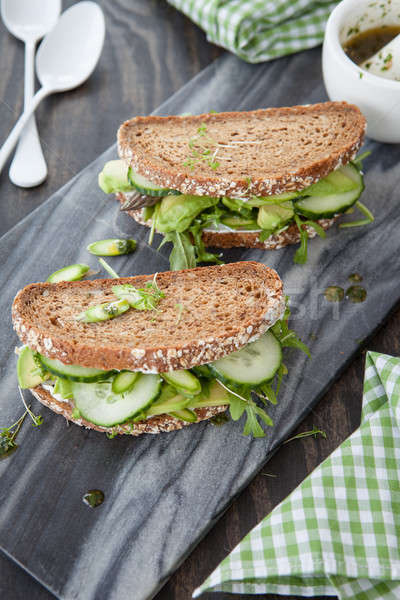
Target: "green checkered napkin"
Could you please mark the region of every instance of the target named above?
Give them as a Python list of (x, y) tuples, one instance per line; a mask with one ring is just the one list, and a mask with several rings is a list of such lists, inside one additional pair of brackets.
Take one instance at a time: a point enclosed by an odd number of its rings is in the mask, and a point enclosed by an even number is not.
[(360, 427), (264, 520), (254, 528), (194, 593), (194, 598), (209, 590), (236, 593), (259, 594), (270, 593), (301, 596), (332, 595), (343, 599), (362, 600), (384, 599), (396, 600), (400, 599), (400, 359), (369, 351), (366, 358), (362, 419)]
[(191, 0), (167, 0), (206, 31), (208, 40), (231, 51), (247, 62), (256, 63), (269, 60), (316, 46), (322, 43), (326, 21), (339, 0)]

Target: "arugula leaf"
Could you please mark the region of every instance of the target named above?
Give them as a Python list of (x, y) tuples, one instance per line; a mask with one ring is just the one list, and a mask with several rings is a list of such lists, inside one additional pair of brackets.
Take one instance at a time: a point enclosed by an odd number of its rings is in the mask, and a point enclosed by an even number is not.
[(272, 332), (281, 344), (282, 348), (287, 347), (292, 347), (297, 348), (302, 351), (311, 359), (310, 351), (306, 344), (301, 341), (294, 330), (289, 329), (288, 323), (288, 319), (290, 315), (290, 310), (287, 303), (283, 317), (274, 324), (271, 328)]
[(294, 258), (294, 262), (297, 264), (302, 264), (306, 263), (307, 259), (308, 235), (307, 231), (303, 227), (303, 225), (307, 225), (313, 228), (316, 232), (321, 238), (326, 238), (326, 232), (319, 224), (312, 220), (301, 220), (299, 216), (295, 214), (294, 217), (300, 236), (300, 247), (296, 252)]
[(341, 228), (349, 228), (359, 226), (368, 225), (374, 221), (374, 216), (370, 210), (361, 202), (357, 201), (355, 205), (365, 216), (367, 218), (354, 221), (343, 223), (338, 226)]
[(204, 243), (202, 239), (202, 233), (205, 225), (201, 221), (191, 226), (189, 230), (193, 237), (196, 254), (196, 258), (197, 262), (212, 262), (218, 264), (223, 264), (223, 262), (219, 259), (218, 255), (206, 251)]
[(303, 221), (303, 224), (307, 225), (313, 228), (320, 237), (324, 239), (326, 238), (326, 234), (325, 230), (321, 227), (321, 225), (316, 222), (312, 220), (307, 220)]
[(363, 162), (371, 153), (371, 151), (365, 151), (365, 152), (361, 154), (352, 160), (351, 162), (361, 171), (363, 166)]
[(174, 232), (165, 233), (163, 240), (160, 245), (159, 249), (167, 242), (172, 242), (173, 248), (169, 256), (170, 266), (171, 270), (179, 270), (193, 268), (196, 266), (196, 262), (195, 249), (191, 242), (190, 237), (188, 232), (179, 233), (174, 231)]
[[(252, 434), (254, 438), (260, 438), (265, 437), (265, 433), (263, 429), (259, 423), (257, 419), (257, 414), (255, 409), (259, 408), (254, 404), (254, 403), (250, 404), (250, 402), (246, 409), (247, 418), (243, 432), (243, 435), (248, 436), (246, 435)], [(267, 416), (264, 412), (260, 409), (263, 414)]]
[(230, 413), (233, 420), (236, 421), (240, 419), (244, 412), (246, 408), (246, 401), (243, 400), (236, 396), (231, 396), (230, 401)]
[(259, 235), (259, 241), (262, 242), (263, 242), (271, 236), (273, 232), (272, 230), (262, 230), (260, 234)]
[(308, 235), (306, 230), (302, 228), (302, 222), (298, 216), (294, 215), (295, 222), (298, 228), (300, 236), (300, 246), (297, 250), (294, 257), (294, 262), (297, 264), (305, 264), (307, 260), (307, 255)]

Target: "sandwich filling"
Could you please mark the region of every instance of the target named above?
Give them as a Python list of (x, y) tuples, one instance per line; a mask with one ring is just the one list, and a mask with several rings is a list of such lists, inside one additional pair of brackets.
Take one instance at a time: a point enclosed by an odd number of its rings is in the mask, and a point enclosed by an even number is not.
[(288, 372), (282, 361), (282, 350), (286, 347), (295, 347), (309, 354), (308, 349), (288, 326), (289, 309), (266, 333), (239, 350), (208, 364), (196, 366), (191, 369), (149, 374), (137, 371), (121, 370), (105, 370), (61, 363), (58, 359), (49, 358), (25, 346), (19, 352), (17, 370), (20, 387), (33, 389), (40, 385), (58, 401), (65, 402), (71, 407), (72, 419), (78, 422), (82, 419), (112, 433), (114, 428), (116, 434), (120, 425), (132, 425), (155, 416), (165, 415), (184, 422), (193, 423), (198, 420), (198, 410), (208, 407), (229, 407), (232, 419), (237, 420), (245, 414), (244, 434), (262, 438), (265, 434), (261, 424), (272, 425), (272, 420), (264, 408), (268, 403), (275, 404), (283, 376)]
[(338, 168), (319, 181), (301, 190), (263, 197), (248, 194), (236, 197), (216, 197), (182, 194), (178, 191), (160, 187), (136, 173), (122, 160), (108, 162), (99, 176), (99, 184), (104, 193), (122, 193), (126, 199), (122, 210), (142, 210), (142, 222), (151, 223), (150, 244), (156, 231), (164, 236), (164, 242), (172, 242), (173, 248), (170, 258), (171, 268), (175, 270), (194, 267), (199, 262), (220, 262), (219, 256), (206, 250), (202, 238), (202, 233), (211, 231), (256, 233), (260, 243), (293, 227), (297, 229), (301, 244), (295, 255), (295, 262), (304, 263), (307, 259), (307, 242), (310, 232), (325, 238), (325, 231), (321, 225), (325, 219), (331, 219), (357, 208), (363, 213), (364, 219), (342, 224), (347, 227), (363, 225), (372, 222), (373, 217), (370, 211), (360, 202), (359, 198), (364, 188), (361, 157)]

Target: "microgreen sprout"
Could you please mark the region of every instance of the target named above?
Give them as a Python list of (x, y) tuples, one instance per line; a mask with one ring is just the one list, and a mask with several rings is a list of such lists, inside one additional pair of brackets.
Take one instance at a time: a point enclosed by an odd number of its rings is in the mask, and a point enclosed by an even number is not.
[(26, 411), (26, 412), (30, 417), (33, 423), (34, 428), (35, 427), (39, 427), (43, 422), (43, 418), (40, 414), (36, 415), (31, 411), (30, 406), (27, 405), (21, 388), (18, 386), (19, 393)]
[(212, 170), (216, 170), (221, 164), (216, 160), (217, 148), (218, 144), (208, 135), (207, 126), (203, 121), (198, 128), (196, 134), (189, 139), (188, 145), (191, 151), (191, 152), (182, 165), (189, 167), (193, 171), (195, 166), (203, 162), (207, 164)]
[(11, 425), (0, 429), (0, 458), (5, 458), (7, 457), (18, 448), (18, 446), (15, 441), (18, 434), (27, 415), (29, 415), (32, 420), (34, 428), (42, 425), (43, 419), (41, 415), (35, 415), (31, 410), (31, 406), (26, 404), (21, 388), (18, 388), (25, 408), (24, 412), (19, 419)]
[(15, 441), (16, 437), (17, 436), (28, 413), (25, 411), (21, 417), (14, 423), (10, 426), (5, 428), (0, 429), (0, 458), (4, 458), (8, 456), (17, 449), (17, 445)]
[(154, 276), (152, 281), (146, 283), (145, 288), (136, 288), (130, 284), (125, 284), (111, 287), (113, 292), (120, 300), (126, 300), (132, 308), (139, 310), (154, 310), (159, 312), (157, 306), (161, 299), (165, 297), (165, 294), (160, 289), (157, 284), (156, 277), (157, 279), (157, 272)]
[(182, 317), (182, 314), (186, 307), (181, 303), (176, 303), (175, 306), (178, 312), (178, 315), (176, 323), (177, 324), (179, 323)]
[(312, 436), (317, 437), (317, 435), (321, 435), (325, 440), (327, 437), (326, 433), (322, 430), (314, 426), (313, 425), (313, 429), (308, 431), (302, 432), (284, 441), (283, 443), (286, 444), (294, 440), (299, 439), (300, 439)]
[(118, 435), (118, 431), (117, 428), (113, 428), (111, 432), (106, 432), (106, 435), (108, 439), (112, 439), (116, 437)]
[(112, 268), (103, 258), (99, 258), (98, 260), (101, 265), (108, 273), (112, 278), (119, 278), (119, 275)]

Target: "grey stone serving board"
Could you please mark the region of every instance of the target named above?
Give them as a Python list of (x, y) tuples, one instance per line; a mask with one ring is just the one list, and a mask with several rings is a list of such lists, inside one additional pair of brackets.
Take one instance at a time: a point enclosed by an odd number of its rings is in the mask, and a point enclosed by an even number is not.
[[(178, 432), (138, 438), (120, 437), (110, 440), (102, 434), (66, 424), (65, 420), (42, 407), (44, 423), (38, 430), (26, 423), (18, 438), (20, 448), (8, 459), (0, 462), (0, 545), (3, 551), (61, 599), (150, 599), (242, 489), (322, 395), (359, 348), (360, 341), (372, 333), (399, 300), (400, 213), (398, 207), (400, 146), (379, 145), (367, 140), (366, 147), (373, 152), (366, 162), (366, 190), (362, 199), (377, 215), (373, 227), (343, 230), (332, 228), (325, 241), (318, 239), (311, 241), (307, 266), (293, 265), (294, 247), (272, 252), (240, 249), (224, 252), (225, 260), (255, 259), (276, 268), (292, 298), (294, 310), (292, 324), (312, 349), (312, 361), (296, 350), (284, 353), (289, 371), (277, 405), (270, 412), (275, 424), (264, 439), (254, 440), (241, 436), (243, 422), (214, 427), (206, 423), (192, 426)], [(112, 266), (122, 275), (153, 272), (168, 269), (168, 247), (158, 252), (146, 244), (147, 231), (119, 212), (117, 204), (97, 189), (97, 175), (106, 161), (116, 156), (116, 148), (111, 148), (0, 240), (1, 284), (0, 364), (2, 381), (1, 425), (14, 421), (22, 412), (16, 386), (14, 347), (18, 341), (11, 327), (10, 305), (17, 290), (30, 282), (44, 280), (53, 270), (74, 262), (87, 262), (96, 268), (96, 260), (84, 250), (89, 242), (106, 237), (132, 235), (140, 242), (135, 255), (113, 259)], [(316, 50), (252, 67), (227, 54), (200, 74), (158, 110), (158, 114), (246, 109), (317, 102), (326, 99), (320, 74), (320, 51)], [(361, 273), (369, 296), (363, 304), (328, 304), (322, 293), (328, 285), (346, 286), (349, 273)], [(104, 504), (93, 510), (82, 504), (82, 495), (90, 488), (101, 488), (105, 494)], [(40, 406), (33, 400), (36, 412)]]

